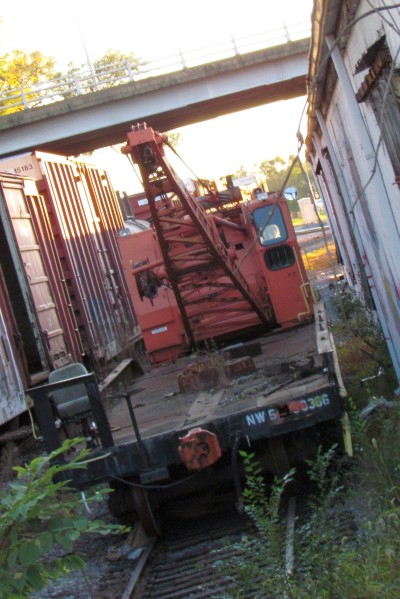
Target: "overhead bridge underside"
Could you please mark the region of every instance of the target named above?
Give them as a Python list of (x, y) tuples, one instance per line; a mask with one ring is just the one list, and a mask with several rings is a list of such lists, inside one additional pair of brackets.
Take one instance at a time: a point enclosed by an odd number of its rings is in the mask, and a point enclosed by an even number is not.
[(305, 95), (309, 40), (304, 39), (298, 41), (175, 72), (122, 85), (19, 112), (0, 118), (0, 138), (1, 158), (26, 151), (42, 150), (71, 156), (125, 141), (127, 132), (133, 124), (144, 121), (155, 130), (166, 131), (242, 110)]

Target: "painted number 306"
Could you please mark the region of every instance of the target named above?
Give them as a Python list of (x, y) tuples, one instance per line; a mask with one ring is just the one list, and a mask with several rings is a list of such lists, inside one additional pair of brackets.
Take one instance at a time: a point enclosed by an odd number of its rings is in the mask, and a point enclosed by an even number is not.
[[(305, 413), (326, 406), (330, 405), (330, 400), (328, 394), (323, 394), (305, 399), (297, 400), (290, 401), (287, 405), (290, 414), (295, 414)], [(270, 420), (276, 420), (281, 418), (280, 412), (276, 408), (272, 408), (268, 410), (268, 415)]]
[(328, 394), (322, 394), (310, 398), (289, 402), (289, 408), (290, 412), (294, 413), (305, 412), (326, 406), (330, 405), (330, 400)]

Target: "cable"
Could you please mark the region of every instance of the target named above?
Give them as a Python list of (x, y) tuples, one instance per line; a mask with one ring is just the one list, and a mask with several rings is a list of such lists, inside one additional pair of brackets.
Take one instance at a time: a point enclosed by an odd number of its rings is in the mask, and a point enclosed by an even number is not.
[(143, 189), (144, 189), (144, 186), (143, 181), (139, 175), (135, 167), (135, 165), (130, 154), (129, 153), (125, 154), (125, 155), (133, 170), (137, 178)]
[(318, 82), (318, 76), (323, 67), (325, 67), (333, 51), (337, 46), (344, 35), (356, 24), (365, 18), (370, 16), (375, 13), (385, 11), (389, 11), (396, 8), (400, 8), (400, 2), (389, 6), (377, 7), (372, 10), (367, 12), (352, 20), (340, 31), (335, 41), (332, 46), (329, 50), (327, 54), (321, 62), (318, 68), (315, 76), (310, 86), (300, 120), (298, 131), (299, 131), (302, 119), (304, 115), (305, 108), (312, 92), (313, 92)]
[(25, 394), (24, 396), (24, 400), (29, 416), (32, 433), (33, 436), (35, 440), (39, 440), (39, 438), (37, 434), (36, 433), (33, 415), (32, 414), (31, 408), (29, 404), (28, 399), (29, 395)]
[[(301, 125), (308, 102), (318, 83), (318, 77), (330, 58), (333, 51), (339, 43), (342, 37), (348, 33), (358, 22), (374, 14), (389, 11), (400, 7), (400, 3), (376, 7), (353, 19), (340, 31), (332, 46), (319, 65), (316, 73), (307, 93), (307, 97), (303, 107), (296, 133), (298, 144), (297, 152), (286, 174), (280, 190), (278, 190), (277, 197), (273, 205), (273, 209), (270, 214), (260, 233), (261, 235), (273, 216), (274, 209), (288, 181), (294, 166), (299, 157), (300, 152), (304, 144), (304, 139), (300, 131)], [(185, 161), (179, 155), (170, 143), (166, 142), (166, 144), (192, 173), (198, 181), (200, 181), (211, 195), (215, 195), (209, 188), (205, 181), (198, 177)], [(258, 240), (255, 239), (244, 255), (234, 271), (234, 275), (239, 271), (243, 263), (251, 252)], [(370, 183), (371, 177), (356, 199), (357, 202), (359, 197), (366, 187)], [(384, 104), (381, 113), (382, 119), (384, 114)], [(128, 158), (132, 164), (131, 158), (128, 154)], [(399, 53), (399, 50), (396, 55), (396, 60)], [(375, 154), (377, 159), (377, 150)], [(387, 96), (385, 93), (385, 100)]]
[[(382, 18), (388, 25), (390, 27), (398, 34), (400, 35), (400, 29), (397, 25), (392, 15), (388, 15), (391, 17), (392, 22), (391, 22), (387, 19), (385, 15), (382, 15)], [(367, 0), (367, 2), (371, 8), (372, 9), (376, 8), (372, 4), (371, 0)], [(382, 3), (383, 7), (387, 8), (387, 6), (384, 1), (385, 0), (382, 0)]]
[(184, 484), (194, 478), (199, 474), (195, 473), (182, 480), (177, 481), (163, 485), (146, 485), (138, 483), (134, 483), (121, 478), (115, 475), (112, 475), (111, 478), (118, 481), (123, 483), (133, 488), (138, 488), (146, 490), (160, 490), (172, 488), (180, 485)]
[[(321, 72), (326, 65), (332, 54), (332, 53), (339, 43), (342, 37), (356, 25), (360, 21), (374, 14), (385, 12), (389, 12), (394, 9), (400, 8), (400, 3), (396, 3), (391, 5), (384, 5), (379, 7), (375, 7), (361, 15), (351, 20), (339, 33), (336, 39), (330, 48), (327, 54), (320, 63), (313, 79), (307, 93), (307, 98), (303, 108), (298, 127), (299, 132), (306, 107), (315, 88), (318, 83), (318, 79)], [(382, 127), (383, 119), (385, 114), (387, 97), (389, 92), (390, 84), (393, 77), (396, 62), (399, 55), (400, 47), (396, 53), (395, 59), (392, 62), (387, 88), (385, 92), (380, 113), (379, 124), (380, 133), (377, 146), (374, 150), (374, 163), (371, 175), (366, 183), (353, 202), (348, 213), (353, 215), (353, 224), (355, 221), (355, 216), (353, 210), (355, 206), (371, 182), (375, 174), (378, 162), (378, 154), (382, 141)], [(383, 15), (383, 19), (399, 36), (400, 32), (397, 26), (393, 25)], [(370, 0), (368, 2), (371, 7)]]
[(231, 465), (234, 485), (237, 498), (237, 505), (239, 512), (243, 512), (243, 507), (244, 501), (242, 489), (238, 464), (238, 453), (240, 445), (242, 439), (242, 435), (239, 431), (235, 435), (234, 443), (233, 444), (231, 454)]
[(213, 190), (211, 190), (205, 181), (196, 175), (196, 174), (193, 170), (182, 158), (178, 153), (174, 147), (167, 141), (165, 143), (172, 151), (190, 172), (194, 175), (195, 179), (201, 183), (209, 193), (212, 196), (216, 199), (217, 199)]
[(299, 159), (299, 164), (303, 174), (307, 182), (311, 200), (315, 210), (319, 224), (320, 225), (324, 240), (324, 244), (329, 263), (333, 273), (333, 278), (335, 290), (338, 298), (339, 298), (339, 302), (343, 319), (346, 321), (347, 317), (343, 302), (343, 299), (337, 287), (337, 275), (336, 268), (332, 259), (329, 249), (327, 237), (323, 224), (317, 209), (313, 192), (307, 173)]
[(309, 87), (306, 100), (303, 107), (297, 130), (297, 136), (301, 135), (300, 130), (301, 125), (307, 105), (314, 90), (319, 81), (318, 78), (330, 58), (332, 53), (339, 43), (342, 37), (347, 34), (349, 30), (351, 30), (353, 26), (365, 18), (370, 16), (373, 14), (385, 11), (389, 11), (396, 8), (400, 8), (400, 2), (392, 5), (380, 7), (376, 7), (360, 16), (353, 19), (340, 31), (336, 39), (326, 55), (320, 63), (316, 72), (314, 78)]
[(74, 463), (76, 464), (80, 466), (80, 465), (84, 465), (89, 464), (94, 462), (103, 460), (113, 455), (113, 453), (112, 452), (108, 452), (108, 453), (81, 461)]
[[(277, 190), (277, 196), (273, 204), (271, 204), (272, 208), (268, 217), (262, 228), (260, 229), (259, 234), (253, 241), (248, 248), (237, 265), (234, 271), (234, 275), (235, 274), (240, 271), (241, 267), (252, 251), (262, 235), (264, 231), (270, 222), (274, 214), (275, 208), (279, 200), (282, 196), (281, 190)], [(291, 164), (289, 170), (288, 170), (281, 188), (283, 190), (289, 178), (295, 164), (299, 158), (299, 153), (302, 147), (299, 147), (298, 152)]]

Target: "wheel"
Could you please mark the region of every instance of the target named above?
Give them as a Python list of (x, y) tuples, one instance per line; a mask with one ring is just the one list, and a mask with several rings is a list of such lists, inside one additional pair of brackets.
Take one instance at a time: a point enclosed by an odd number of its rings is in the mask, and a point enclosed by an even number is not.
[(148, 492), (140, 488), (132, 488), (131, 491), (135, 510), (145, 532), (149, 536), (161, 536), (162, 530), (158, 517), (154, 513), (149, 497)]

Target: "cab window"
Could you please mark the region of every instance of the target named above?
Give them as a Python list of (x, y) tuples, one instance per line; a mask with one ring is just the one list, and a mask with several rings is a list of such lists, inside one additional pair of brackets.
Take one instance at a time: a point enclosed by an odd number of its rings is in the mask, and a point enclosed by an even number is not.
[(268, 246), (283, 242), (287, 239), (288, 235), (284, 222), (282, 213), (279, 206), (268, 205), (256, 209), (253, 213), (254, 222), (261, 245)]

